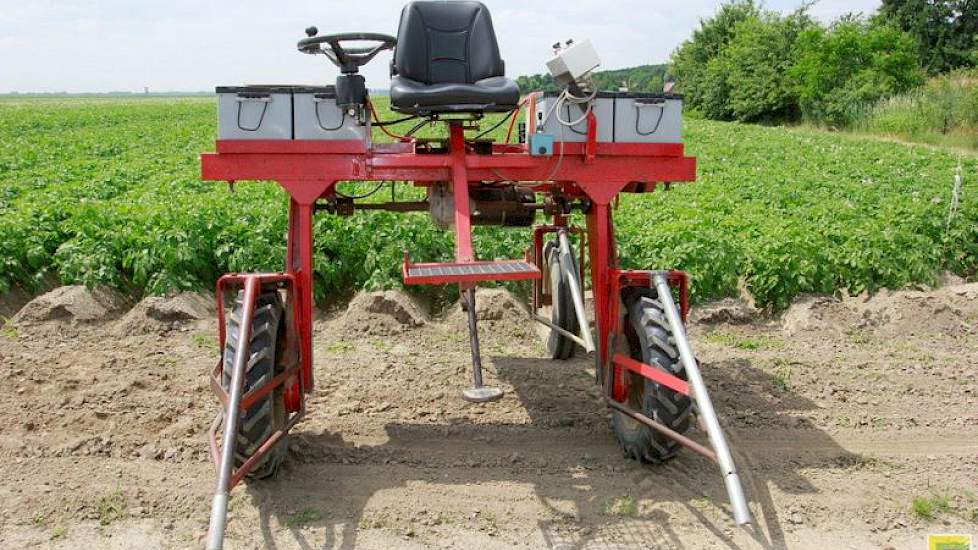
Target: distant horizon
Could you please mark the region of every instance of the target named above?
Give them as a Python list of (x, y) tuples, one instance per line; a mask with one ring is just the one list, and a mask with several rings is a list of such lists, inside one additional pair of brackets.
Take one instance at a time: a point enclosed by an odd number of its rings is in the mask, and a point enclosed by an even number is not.
[[(141, 91), (135, 90), (84, 91), (71, 92), (67, 91), (25, 91), (13, 90), (6, 92), (0, 92), (0, 97), (9, 96), (159, 96), (198, 95), (215, 95), (215, 91), (199, 90), (181, 90), (147, 91), (145, 89)], [(596, 72), (610, 72), (634, 69), (640, 67), (668, 66), (668, 63), (649, 63), (647, 64), (625, 67), (602, 69)], [(385, 87), (380, 88), (369, 88), (370, 93), (377, 95), (388, 95), (389, 90)], [(236, 86), (247, 86), (256, 84), (238, 83), (223, 85)], [(524, 75), (517, 75), (513, 78), (518, 78), (522, 76), (537, 76), (543, 72)], [(296, 83), (290, 85), (301, 86), (308, 86), (310, 83)], [(333, 83), (321, 83), (313, 85), (330, 85)]]
[[(210, 91), (214, 86), (251, 82), (331, 82), (339, 71), (323, 58), (299, 54), (295, 46), (308, 25), (318, 25), (322, 33), (363, 31), (396, 34), (399, 14), (406, 0), (336, 0), (326, 3), (316, 0), (296, 0), (276, 9), (256, 0), (220, 1), (201, 3), (190, 0), (170, 0), (165, 3), (134, 3), (121, 0), (67, 0), (56, 2), (23, 2), (0, 0), (0, 94), (100, 94), (130, 91), (137, 95), (144, 89)], [(651, 3), (641, 0), (623, 0), (614, 4), (578, 1), (561, 4), (557, 11), (551, 4), (510, 0), (484, 0), (491, 10), (500, 50), (509, 75), (543, 74), (554, 41), (590, 38), (606, 67), (630, 67), (666, 62), (674, 50), (699, 26), (701, 20), (713, 16), (722, 2), (715, 0), (673, 0)], [(813, 18), (828, 22), (848, 12), (873, 13), (881, 0), (820, 0), (809, 8)], [(381, 89), (389, 85), (390, 52), (384, 52), (361, 71), (370, 87)], [(784, 13), (795, 11), (805, 0), (767, 0), (765, 8)]]

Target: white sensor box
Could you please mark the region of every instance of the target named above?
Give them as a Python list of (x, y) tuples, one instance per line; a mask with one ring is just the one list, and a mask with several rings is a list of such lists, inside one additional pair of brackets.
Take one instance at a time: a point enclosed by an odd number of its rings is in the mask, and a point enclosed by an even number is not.
[(565, 86), (579, 79), (600, 66), (600, 58), (588, 39), (578, 43), (574, 43), (567, 47), (557, 52), (554, 58), (547, 62), (547, 66), (556, 83), (561, 86)]

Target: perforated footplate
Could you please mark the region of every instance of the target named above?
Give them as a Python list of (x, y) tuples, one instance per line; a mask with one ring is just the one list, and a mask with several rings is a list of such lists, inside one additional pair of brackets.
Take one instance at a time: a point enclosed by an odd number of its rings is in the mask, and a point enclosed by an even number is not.
[(540, 269), (525, 260), (505, 260), (503, 261), (487, 261), (456, 263), (404, 264), (403, 279), (406, 284), (436, 284), (498, 280), (511, 280), (534, 279), (541, 277)]

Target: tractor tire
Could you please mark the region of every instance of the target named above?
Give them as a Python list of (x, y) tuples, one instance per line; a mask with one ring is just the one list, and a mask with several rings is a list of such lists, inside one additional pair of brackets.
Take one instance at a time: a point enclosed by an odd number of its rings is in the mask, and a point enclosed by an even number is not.
[[(252, 322), (249, 355), (244, 381), (243, 394), (270, 383), (277, 373), (277, 359), (284, 340), (282, 301), (277, 291), (261, 293), (257, 300)], [(277, 430), (284, 428), (287, 420), (282, 386), (280, 386), (250, 407), (240, 416), (235, 454), (235, 468), (240, 467)], [(226, 323), (226, 340), (223, 355), (223, 383), (225, 391), (229, 391), (231, 374), (237, 350), (243, 304), (243, 293), (239, 292)], [(248, 478), (261, 479), (274, 475), (287, 454), (287, 436), (277, 443), (248, 473)]]
[[(573, 261), (567, 262), (561, 259), (559, 247), (555, 241), (548, 241), (543, 249), (547, 278), (545, 282), (549, 284), (549, 289), (552, 300), (550, 315), (552, 323), (567, 331), (575, 334), (579, 332), (579, 326), (568, 281), (570, 277), (577, 277), (577, 266)], [(573, 356), (577, 345), (574, 341), (561, 334), (555, 330), (551, 329), (546, 340), (547, 352), (552, 359), (565, 360)]]
[[(685, 369), (679, 359), (679, 352), (674, 343), (673, 334), (655, 290), (645, 288), (630, 289), (625, 298), (626, 315), (624, 325), (628, 351), (630, 358), (661, 369), (683, 380), (687, 379)], [(667, 426), (681, 434), (685, 434), (691, 426), (692, 401), (689, 397), (629, 371), (630, 381), (627, 406)], [(626, 457), (649, 463), (660, 463), (675, 456), (680, 447), (678, 443), (657, 431), (615, 410), (612, 416), (613, 428)]]

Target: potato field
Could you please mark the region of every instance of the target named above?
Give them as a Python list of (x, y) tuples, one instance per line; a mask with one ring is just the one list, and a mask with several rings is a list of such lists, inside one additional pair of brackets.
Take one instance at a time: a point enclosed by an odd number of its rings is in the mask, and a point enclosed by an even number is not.
[[(978, 173), (976, 157), (940, 150), (809, 130), (687, 120), (684, 134), (689, 152), (699, 158), (699, 181), (652, 194), (625, 196), (615, 213), (624, 264), (640, 268), (676, 266), (690, 271), (698, 300), (735, 294), (740, 279), (761, 304), (779, 311), (798, 293), (849, 291), (932, 283), (943, 270), (969, 275), (978, 263), (978, 201), (970, 190)], [(0, 290), (16, 285), (32, 290), (48, 281), (112, 286), (139, 294), (160, 294), (171, 290), (209, 288), (223, 271), (276, 270), (283, 264), (286, 196), (276, 185), (238, 184), (230, 194), (226, 186), (199, 181), (198, 153), (213, 149), (216, 115), (213, 99), (49, 99), (0, 101)], [(425, 213), (403, 216), (379, 211), (346, 218), (322, 215), (317, 218), (317, 295), (321, 301), (339, 289), (398, 287), (400, 254), (406, 246), (418, 260), (435, 261), (451, 256), (451, 234), (432, 227)], [(483, 258), (519, 257), (529, 241), (526, 232), (476, 228), (476, 250)], [(965, 182), (955, 214), (950, 218), (955, 168), (961, 162)], [(390, 117), (384, 98), (377, 100), (382, 117)], [(397, 185), (399, 197), (416, 190)], [(495, 134), (505, 135), (505, 124)]]

